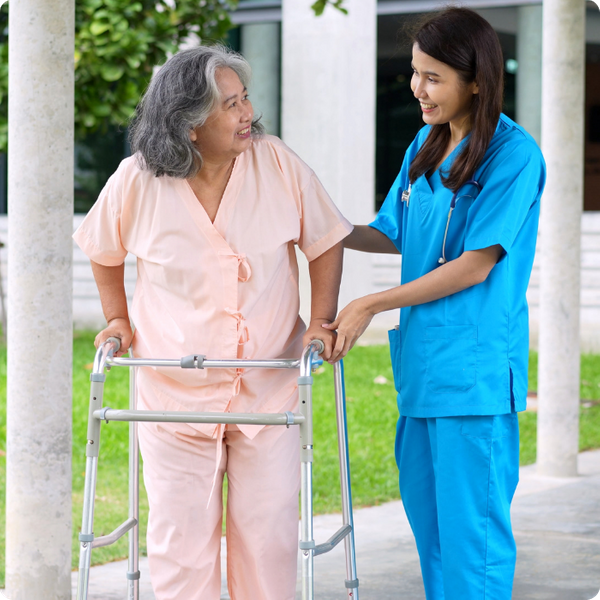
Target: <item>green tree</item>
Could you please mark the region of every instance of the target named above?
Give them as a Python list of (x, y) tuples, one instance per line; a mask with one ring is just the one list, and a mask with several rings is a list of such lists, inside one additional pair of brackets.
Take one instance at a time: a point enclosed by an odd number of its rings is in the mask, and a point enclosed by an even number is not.
[[(127, 123), (150, 79), (153, 67), (164, 63), (168, 55), (175, 52), (190, 37), (196, 37), (204, 41), (220, 41), (231, 27), (229, 12), (237, 6), (236, 0), (76, 0), (75, 46), (75, 122), (76, 136), (80, 139), (88, 133), (105, 130), (109, 125), (121, 125)], [(8, 39), (7, 40), (8, 4), (4, 4), (0, 10), (0, 151), (6, 151), (7, 133)]]
[(316, 16), (320, 16), (324, 11), (328, 4), (332, 6), (340, 11), (345, 14), (348, 14), (348, 10), (343, 7), (344, 0), (316, 0), (311, 7), (315, 13)]
[[(75, 135), (80, 140), (90, 133), (106, 131), (109, 126), (119, 126), (128, 122), (141, 95), (149, 82), (153, 67), (161, 64), (189, 38), (194, 37), (204, 41), (221, 41), (232, 25), (228, 13), (237, 7), (237, 0), (76, 0), (75, 47)], [(0, 7), (0, 152), (5, 152), (7, 147), (8, 43), (8, 2)], [(345, 13), (342, 0), (318, 0), (311, 5), (316, 15), (322, 14), (328, 3)]]

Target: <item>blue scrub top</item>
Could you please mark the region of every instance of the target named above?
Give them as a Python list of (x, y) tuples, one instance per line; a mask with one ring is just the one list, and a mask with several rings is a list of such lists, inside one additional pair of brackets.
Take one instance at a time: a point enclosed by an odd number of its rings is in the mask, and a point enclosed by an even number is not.
[[(500, 244), (505, 252), (483, 283), (436, 301), (400, 309), (400, 327), (390, 332), (390, 346), (400, 414), (409, 417), (431, 417), (503, 414), (526, 409), (529, 338), (528, 310), (526, 293), (535, 253), (540, 201), (545, 182), (545, 163), (539, 147), (529, 134), (506, 116), (501, 114), (496, 131), (474, 178), (483, 187), (479, 193), (473, 184), (462, 187), (449, 226), (445, 250), (447, 260), (456, 259), (464, 252)], [(439, 267), (444, 233), (453, 192), (443, 186), (438, 169), (429, 179), (424, 174), (412, 184), (409, 205), (401, 201), (402, 192), (409, 187), (408, 168), (431, 129), (427, 125), (419, 133), (407, 151), (401, 170), (372, 226), (390, 238), (402, 254), (402, 284), (410, 282)], [(446, 172), (464, 145), (464, 140), (440, 167)]]

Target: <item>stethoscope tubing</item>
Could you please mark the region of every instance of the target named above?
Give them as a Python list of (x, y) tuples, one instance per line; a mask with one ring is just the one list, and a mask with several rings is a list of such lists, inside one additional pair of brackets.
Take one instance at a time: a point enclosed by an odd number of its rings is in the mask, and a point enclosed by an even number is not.
[(452, 214), (457, 202), (460, 198), (467, 197), (474, 198), (471, 195), (459, 196), (460, 189), (466, 186), (471, 185), (477, 188), (477, 190), (480, 194), (482, 187), (480, 183), (473, 179), (468, 181), (455, 192), (452, 197), (446, 225), (444, 233), (442, 248), (442, 256), (437, 260), (440, 265), (446, 264), (448, 262), (445, 256), (445, 248), (449, 227), (450, 222)]

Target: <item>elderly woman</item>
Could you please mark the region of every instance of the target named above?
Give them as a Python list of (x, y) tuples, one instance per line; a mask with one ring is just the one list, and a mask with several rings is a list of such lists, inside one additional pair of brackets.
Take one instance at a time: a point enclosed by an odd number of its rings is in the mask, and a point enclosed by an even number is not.
[[(335, 318), (342, 263), (342, 240), (351, 230), (310, 168), (276, 137), (262, 135), (248, 96), (249, 66), (241, 56), (223, 47), (200, 47), (176, 53), (155, 75), (139, 107), (130, 133), (133, 156), (124, 160), (73, 237), (91, 260), (108, 326), (96, 336), (97, 345), (115, 335), (139, 357), (179, 356), (199, 352), (214, 358), (266, 358), (299, 356), (303, 345), (318, 337), (325, 342), (324, 358), (330, 357), (335, 336), (321, 327)], [(140, 440), (150, 510), (147, 540), (151, 577), (157, 600), (217, 600), (220, 596), (220, 546), (223, 504), (221, 492), (224, 473), (228, 476), (227, 524), (228, 584), (232, 600), (291, 600), (295, 597), (299, 479), (298, 432), (296, 428), (141, 423)], [(143, 368), (138, 377), (138, 404), (142, 409), (238, 412), (280, 412), (297, 409), (296, 373), (285, 370), (199, 370), (174, 372)], [(296, 243), (308, 258), (312, 289), (311, 321), (307, 331), (299, 316), (298, 271), (294, 247)], [(123, 282), (125, 255), (130, 252), (137, 257), (137, 282), (130, 315), (136, 329), (133, 335)]]

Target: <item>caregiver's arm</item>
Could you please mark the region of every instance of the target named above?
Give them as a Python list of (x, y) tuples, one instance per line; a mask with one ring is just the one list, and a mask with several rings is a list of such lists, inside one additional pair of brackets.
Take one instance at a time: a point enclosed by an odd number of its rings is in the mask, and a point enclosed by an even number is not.
[(384, 234), (378, 230), (368, 225), (354, 225), (354, 229), (343, 241), (344, 247), (355, 250), (365, 252), (393, 254), (399, 254), (398, 250), (392, 241)]
[(503, 250), (499, 244), (484, 249), (464, 252), (460, 257), (441, 266), (421, 277), (403, 285), (381, 292), (363, 297), (353, 301), (340, 312), (334, 322), (322, 327), (333, 330), (337, 329), (338, 336), (330, 361), (340, 360), (349, 351), (368, 326), (374, 315), (384, 311), (427, 303), (456, 293), (485, 281), (494, 265), (498, 262)]
[(335, 318), (337, 311), (338, 296), (342, 272), (343, 250), (343, 243), (340, 242), (309, 263), (309, 272), (311, 284), (311, 321), (302, 341), (305, 347), (312, 339), (321, 339), (326, 346), (321, 356), (326, 360), (330, 358), (336, 339), (335, 331), (323, 329), (322, 325), (331, 323)]
[(104, 315), (108, 326), (98, 334), (95, 339), (96, 348), (109, 337), (115, 337), (121, 339), (121, 349), (115, 356), (119, 356), (127, 351), (131, 343), (133, 335), (129, 319), (126, 295), (124, 283), (124, 264), (110, 267), (91, 261), (92, 270), (99, 292)]

